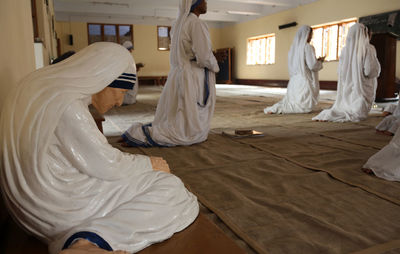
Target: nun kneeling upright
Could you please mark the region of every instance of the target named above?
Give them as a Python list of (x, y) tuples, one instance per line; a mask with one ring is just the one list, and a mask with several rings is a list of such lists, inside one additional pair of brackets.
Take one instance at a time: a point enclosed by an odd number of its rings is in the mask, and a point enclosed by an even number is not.
[(312, 28), (308, 26), (304, 25), (297, 32), (290, 49), (288, 56), (288, 64), (290, 79), (287, 88), (287, 92), (285, 96), (282, 100), (270, 107), (264, 108), (264, 113), (269, 114), (306, 113), (311, 112), (318, 102), (319, 96), (319, 86), (318, 71), (323, 68), (324, 57), (316, 58), (315, 54), (315, 50), (313, 46), (309, 44), (312, 38)]
[(374, 46), (369, 43), (369, 36), (367, 28), (362, 24), (356, 23), (350, 29), (346, 40), (346, 44), (341, 53), (339, 61), (337, 93), (337, 98), (333, 106), (329, 109), (324, 110), (311, 120), (322, 121), (345, 122), (347, 121), (356, 122), (366, 119), (374, 101), (377, 85), (377, 78), (380, 73), (380, 65), (377, 58)]
[(157, 106), (154, 121), (150, 124), (135, 123), (121, 136), (128, 146), (140, 146), (144, 147), (161, 146), (189, 145), (205, 141), (207, 139), (216, 99), (215, 74), (219, 69), (216, 59), (213, 55), (211, 41), (206, 23), (199, 19), (199, 15), (206, 13), (207, 9), (207, 0), (180, 0), (178, 17), (172, 28), (172, 40), (170, 56), (171, 69)]

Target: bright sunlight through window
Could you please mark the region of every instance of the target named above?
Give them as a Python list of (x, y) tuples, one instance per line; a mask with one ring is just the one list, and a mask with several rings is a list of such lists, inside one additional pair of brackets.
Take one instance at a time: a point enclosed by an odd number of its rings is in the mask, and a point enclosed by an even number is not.
[(344, 21), (323, 25), (318, 25), (313, 27), (313, 37), (311, 43), (314, 46), (317, 58), (322, 56), (326, 56), (325, 61), (334, 61), (339, 59), (340, 53), (342, 49), (345, 45), (347, 34), (350, 27), (356, 23), (357, 19), (352, 19), (350, 20)]
[(269, 34), (261, 36), (249, 38), (247, 41), (247, 65), (268, 64), (275, 64), (275, 34)]

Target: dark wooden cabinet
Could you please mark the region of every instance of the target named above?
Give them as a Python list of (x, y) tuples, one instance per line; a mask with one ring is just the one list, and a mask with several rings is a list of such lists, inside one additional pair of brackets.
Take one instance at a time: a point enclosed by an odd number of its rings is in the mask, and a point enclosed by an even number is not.
[(216, 82), (222, 84), (220, 83), (231, 84), (232, 82), (232, 62), (233, 64), (232, 55), (232, 48), (225, 48), (221, 49), (217, 49), (215, 53), (216, 58), (220, 69), (219, 73), (216, 74)]
[(394, 100), (396, 99), (398, 92), (396, 85), (396, 80), (395, 76), (396, 68), (396, 37), (389, 33), (384, 33), (382, 34), (374, 34), (371, 39), (371, 44), (375, 46), (377, 52), (377, 56), (381, 66), (381, 73), (378, 79), (378, 84), (376, 94), (376, 102), (380, 102)]

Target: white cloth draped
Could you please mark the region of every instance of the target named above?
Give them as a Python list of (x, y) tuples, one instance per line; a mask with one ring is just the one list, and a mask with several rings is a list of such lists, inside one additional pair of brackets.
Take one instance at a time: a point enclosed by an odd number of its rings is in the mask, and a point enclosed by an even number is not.
[(87, 107), (91, 95), (100, 91), (127, 69), (134, 73), (133, 58), (126, 49), (117, 44), (104, 42), (93, 44), (62, 62), (41, 69), (27, 76), (10, 94), (4, 104), (0, 122), (1, 166), (1, 186), (7, 207), (13, 216), (24, 228), (49, 245), (49, 253), (54, 254), (59, 252), (67, 239), (73, 234), (82, 231), (88, 231), (98, 234), (114, 249), (120, 249), (132, 252), (138, 251), (153, 243), (167, 239), (175, 232), (182, 230), (194, 220), (198, 213), (198, 205), (196, 197), (186, 190), (181, 181), (173, 175), (153, 170), (148, 156), (126, 154), (110, 146), (98, 129)]
[(385, 107), (385, 111), (392, 113), (392, 114), (385, 117), (376, 127), (377, 130), (382, 131), (388, 131), (394, 134), (400, 126), (400, 99), (399, 102), (397, 106), (390, 104), (395, 107), (389, 107), (387, 110)]
[(367, 168), (372, 170), (376, 176), (391, 181), (400, 181), (400, 128), (398, 128), (394, 136), (389, 144), (384, 147), (378, 152), (371, 157), (363, 167), (363, 168)]
[(136, 99), (138, 91), (139, 81), (138, 82), (138, 77), (136, 77), (136, 82), (132, 90), (128, 90), (125, 95), (123, 100), (123, 104), (134, 104), (136, 103)]
[(306, 26), (301, 26), (297, 32), (288, 55), (288, 66), (290, 78), (287, 88), (287, 92), (285, 96), (282, 100), (270, 107), (264, 109), (264, 113), (275, 113), (279, 114), (284, 113), (310, 113), (318, 102), (319, 96), (319, 84), (318, 71), (323, 68), (322, 62), (317, 60), (315, 55), (315, 51), (312, 45), (306, 42), (312, 27)]
[(370, 44), (367, 30), (364, 25), (357, 23), (350, 28), (346, 41), (346, 44), (341, 53), (339, 61), (338, 74), (337, 97), (333, 106), (329, 109), (324, 110), (312, 120), (316, 120), (342, 122), (350, 121), (355, 122), (366, 119), (375, 99), (377, 83), (377, 78), (380, 73), (380, 65), (377, 58), (374, 46)]
[[(191, 0), (182, 0), (180, 3), (179, 15), (172, 29), (172, 40), (170, 57), (171, 69), (157, 106), (154, 120), (151, 126), (144, 126), (140, 123), (134, 123), (122, 136), (127, 143), (133, 146), (162, 146), (189, 145), (205, 141), (207, 139), (214, 110), (216, 98), (215, 81), (215, 72), (219, 71), (218, 65), (212, 51), (212, 47), (207, 25), (192, 13), (189, 13), (192, 2)], [(208, 93), (205, 84), (205, 79), (208, 80)]]

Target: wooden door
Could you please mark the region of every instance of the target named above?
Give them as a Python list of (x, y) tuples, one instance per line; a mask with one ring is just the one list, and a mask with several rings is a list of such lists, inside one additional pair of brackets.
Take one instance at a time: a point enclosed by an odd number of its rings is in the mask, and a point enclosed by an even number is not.
[(378, 85), (376, 93), (376, 102), (390, 101), (396, 98), (398, 91), (396, 87), (395, 81), (396, 61), (396, 38), (394, 35), (387, 33), (381, 34), (374, 34), (371, 39), (371, 44), (375, 46), (377, 52), (377, 56), (381, 66), (381, 73), (378, 79)]

